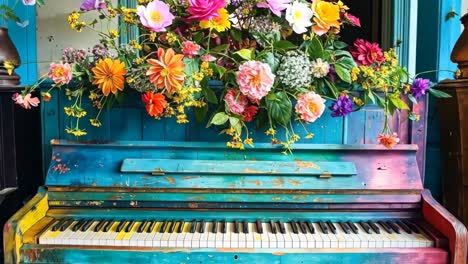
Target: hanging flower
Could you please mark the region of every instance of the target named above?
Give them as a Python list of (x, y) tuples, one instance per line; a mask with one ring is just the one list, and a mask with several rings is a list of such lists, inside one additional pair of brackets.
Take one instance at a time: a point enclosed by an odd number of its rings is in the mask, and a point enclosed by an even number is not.
[(248, 97), (253, 100), (259, 100), (266, 96), (271, 89), (273, 85), (275, 76), (272, 72), (270, 67), (268, 64), (257, 61), (249, 61), (242, 64), (239, 68), (239, 72), (237, 73), (236, 80), (242, 93)]
[(17, 104), (26, 109), (31, 109), (32, 107), (36, 107), (39, 105), (40, 101), (37, 97), (31, 97), (33, 96), (29, 93), (25, 96), (24, 97), (20, 94), (16, 93), (12, 96), (12, 100)]
[(185, 79), (185, 75), (184, 71), (185, 65), (182, 60), (183, 60), (183, 54), (175, 54), (173, 49), (169, 49), (165, 52), (163, 48), (158, 48), (158, 59), (147, 59), (148, 63), (152, 65), (151, 66), (146, 73), (150, 78), (150, 82), (154, 84), (158, 89), (166, 89), (169, 94), (173, 94), (181, 85)]
[(214, 17), (209, 20), (204, 20), (200, 22), (200, 27), (204, 29), (208, 28), (212, 30), (214, 29), (218, 32), (223, 32), (230, 28), (231, 27), (231, 23), (229, 19), (229, 14), (227, 10), (223, 8), (222, 8), (218, 10), (218, 16)]
[(320, 118), (323, 113), (325, 109), (325, 100), (319, 95), (312, 91), (302, 94), (298, 99), (295, 108), (296, 112), (299, 114), (301, 119), (306, 122), (315, 122), (319, 118)]
[(242, 114), (243, 117), (245, 122), (251, 122), (257, 113), (258, 109), (258, 106), (254, 105), (250, 105), (246, 107), (244, 112)]
[(24, 5), (33, 6), (36, 4), (36, 0), (22, 0), (22, 1)]
[(264, 0), (266, 1), (257, 3), (257, 7), (262, 8), (269, 8), (273, 14), (274, 14), (279, 17), (281, 17), (281, 11), (287, 9), (291, 1), (292, 0)]
[(59, 63), (51, 63), (50, 65), (50, 69), (48, 75), (48, 76), (55, 84), (64, 85), (62, 84), (67, 84), (71, 81), (72, 77), (72, 72), (70, 64), (61, 62)]
[(94, 79), (92, 84), (97, 85), (102, 91), (105, 96), (107, 96), (111, 93), (116, 94), (118, 90), (123, 91), (124, 87), (125, 75), (127, 74), (127, 70), (125, 68), (125, 64), (118, 59), (112, 61), (109, 57), (103, 60), (101, 58), (93, 69), (92, 67), (92, 71), (94, 74)]
[(246, 107), (248, 103), (248, 100), (246, 96), (242, 94), (238, 91), (234, 89), (228, 89), (224, 98), (224, 99), (228, 106), (230, 112), (240, 115), (244, 112)]
[(416, 78), (410, 88), (410, 91), (413, 96), (417, 99), (421, 98), (426, 92), (429, 88), (430, 84), (430, 80), (421, 78)]
[(392, 135), (386, 134), (379, 134), (378, 136), (378, 142), (387, 148), (392, 148), (400, 142), (400, 140), (398, 137), (397, 133), (393, 133)]
[(312, 3), (312, 8), (314, 15), (314, 19), (313, 19), (316, 24), (313, 26), (313, 30), (316, 34), (320, 36), (326, 34), (332, 28), (339, 31), (340, 23), (340, 6), (330, 2), (319, 0), (314, 0)]
[(311, 20), (313, 14), (312, 10), (308, 6), (308, 4), (296, 1), (289, 5), (286, 11), (286, 19), (292, 27), (293, 31), (297, 33), (297, 34), (301, 34), (307, 32), (307, 27), (310, 27), (312, 25)]
[(201, 47), (197, 44), (191, 41), (185, 41), (182, 49), (182, 53), (189, 58), (193, 58), (200, 53), (200, 49)]
[(352, 55), (358, 65), (361, 66), (361, 65), (370, 66), (375, 63), (379, 64), (385, 61), (382, 51), (378, 43), (371, 43), (362, 39), (357, 39), (354, 44), (350, 49)]
[(89, 11), (93, 10), (106, 9), (107, 7), (106, 1), (104, 0), (84, 0), (80, 6), (80, 9), (84, 11)]
[(339, 96), (338, 100), (331, 105), (329, 109), (332, 111), (332, 117), (336, 117), (345, 116), (349, 114), (353, 111), (353, 102), (349, 97), (348, 95), (344, 94), (340, 96)]
[(156, 32), (165, 32), (166, 30), (165, 28), (171, 25), (174, 19), (174, 15), (170, 13), (170, 9), (168, 5), (161, 1), (157, 0), (154, 0), (146, 6), (138, 6), (137, 13), (140, 18), (141, 23), (147, 28)]
[(146, 110), (149, 115), (153, 117), (157, 117), (161, 116), (164, 112), (165, 108), (167, 107), (168, 103), (166, 100), (164, 95), (159, 93), (154, 93), (150, 91), (147, 91), (146, 93), (142, 95), (142, 100), (146, 105)]
[(188, 0), (189, 6), (187, 12), (192, 15), (188, 19), (192, 21), (195, 20), (200, 21), (213, 19), (211, 18), (215, 17), (219, 17), (218, 10), (225, 7), (227, 1), (223, 0)]
[(357, 17), (351, 14), (347, 13), (346, 13), (345, 17), (347, 18), (352, 25), (359, 27), (361, 27), (360, 19)]

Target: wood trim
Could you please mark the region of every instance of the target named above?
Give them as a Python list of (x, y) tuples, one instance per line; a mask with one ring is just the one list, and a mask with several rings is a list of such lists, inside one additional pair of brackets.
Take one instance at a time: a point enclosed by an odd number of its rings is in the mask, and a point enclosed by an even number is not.
[(423, 201), (422, 208), (422, 212), (425, 220), (437, 229), (448, 238), (451, 262), (450, 263), (454, 264), (467, 263), (468, 235), (466, 227), (432, 197), (429, 190), (424, 190), (422, 194)]

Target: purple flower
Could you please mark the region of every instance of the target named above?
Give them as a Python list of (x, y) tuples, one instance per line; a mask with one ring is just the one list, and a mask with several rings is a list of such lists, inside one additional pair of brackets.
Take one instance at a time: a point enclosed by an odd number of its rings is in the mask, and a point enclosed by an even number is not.
[(410, 91), (415, 98), (418, 99), (424, 95), (428, 89), (430, 84), (430, 82), (428, 79), (418, 78), (417, 79), (416, 78), (411, 86)]
[(88, 11), (99, 9), (103, 9), (107, 8), (107, 4), (106, 4), (105, 0), (84, 0), (81, 5), (80, 8), (81, 10)]
[(352, 112), (353, 110), (353, 104), (352, 100), (347, 96), (349, 95), (341, 95), (336, 102), (335, 102), (328, 108), (333, 111), (332, 112), (332, 117), (336, 117), (345, 116)]

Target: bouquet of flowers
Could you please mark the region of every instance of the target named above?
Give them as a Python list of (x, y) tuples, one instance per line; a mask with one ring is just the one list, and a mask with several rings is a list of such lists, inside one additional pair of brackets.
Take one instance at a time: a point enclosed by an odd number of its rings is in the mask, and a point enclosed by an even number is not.
[[(101, 126), (99, 119), (102, 109), (124, 99), (130, 89), (139, 92), (148, 114), (156, 119), (175, 117), (180, 124), (189, 122), (187, 115), (188, 108), (194, 108), (196, 119), (207, 120), (207, 126), (221, 126), (223, 132), (231, 136), (227, 146), (240, 149), (253, 144), (248, 132), (250, 121), (259, 128), (263, 127), (273, 144), (280, 144), (288, 151), (299, 138), (290, 122), (297, 121), (306, 124), (313, 123), (321, 117), (328, 106), (333, 117), (343, 117), (369, 104), (376, 104), (384, 109), (386, 119), (400, 110), (410, 110), (407, 101), (415, 103), (428, 92), (440, 97), (446, 95), (432, 89), (429, 81), (421, 78), (411, 78), (405, 68), (399, 66), (396, 50), (382, 51), (378, 44), (359, 39), (350, 46), (340, 40), (340, 30), (346, 26), (361, 26), (359, 19), (351, 14), (348, 7), (340, 0), (139, 0), (137, 8), (114, 6), (108, 0), (84, 0), (79, 11), (73, 11), (68, 18), (70, 27), (79, 32), (86, 28), (97, 32), (102, 40), (90, 50), (65, 49), (62, 62), (52, 63), (48, 74), (13, 99), (19, 104), (31, 99), (30, 93), (47, 78), (55, 82), (51, 89), (63, 87), (72, 104), (64, 108), (66, 114), (75, 120), (65, 131), (77, 136), (86, 134), (78, 122), (88, 114), (82, 106), (82, 100), (90, 100), (99, 113), (88, 120), (94, 126)], [(389, 148), (398, 142), (398, 135), (391, 133), (387, 121), (378, 140)], [(118, 42), (119, 33), (125, 32), (133, 27), (138, 27), (139, 36), (124, 44)], [(98, 19), (112, 24), (116, 17), (121, 18), (118, 28), (109, 27), (106, 32), (95, 28)], [(96, 13), (96, 20), (83, 21), (80, 15), (86, 12)], [(277, 136), (277, 128), (285, 128), (285, 136)], [(51, 97), (47, 91), (42, 94), (45, 102)], [(221, 81), (222, 88), (210, 84), (217, 80)], [(410, 118), (417, 119), (416, 114), (409, 114)], [(307, 139), (314, 136), (307, 133)]]

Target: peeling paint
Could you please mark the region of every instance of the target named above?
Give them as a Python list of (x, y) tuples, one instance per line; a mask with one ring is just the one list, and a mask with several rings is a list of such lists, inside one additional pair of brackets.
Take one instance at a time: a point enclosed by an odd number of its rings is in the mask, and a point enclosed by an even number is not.
[(263, 185), (262, 184), (260, 180), (254, 180), (250, 181), (247, 181), (248, 183), (253, 184), (259, 186)]
[(296, 180), (290, 179), (288, 179), (288, 182), (293, 185), (297, 186), (301, 185), (301, 182)]
[(284, 178), (280, 177), (278, 177), (271, 181), (271, 184), (276, 187), (279, 187), (284, 185), (285, 183), (285, 182)]
[(171, 184), (174, 185), (175, 183), (175, 179), (167, 176), (166, 176), (163, 178)]
[(298, 159), (295, 160), (295, 161), (297, 165), (297, 167), (302, 168), (308, 168), (321, 169), (319, 168), (321, 167), (316, 164), (312, 162), (308, 161), (302, 161)]

